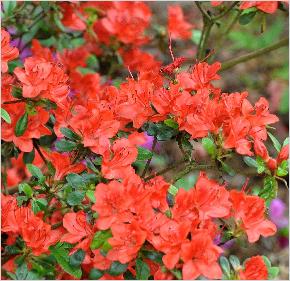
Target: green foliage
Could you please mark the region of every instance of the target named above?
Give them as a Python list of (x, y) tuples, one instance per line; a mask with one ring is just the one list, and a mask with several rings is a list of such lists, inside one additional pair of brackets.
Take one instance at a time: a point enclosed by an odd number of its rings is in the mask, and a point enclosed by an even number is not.
[(277, 171), (277, 175), (283, 177), (287, 175), (288, 173), (289, 168), (288, 167), (288, 160), (283, 160), (279, 166), (278, 167)]
[(107, 270), (108, 274), (109, 274), (113, 276), (117, 276), (123, 273), (127, 270), (128, 264), (123, 264), (117, 261), (113, 261), (111, 265), (108, 271)]
[(70, 274), (79, 279), (80, 279), (82, 275), (82, 271), (80, 267), (78, 266), (71, 266), (70, 261), (69, 252), (72, 247), (73, 246), (67, 243), (58, 242), (55, 246), (50, 246), (51, 255), (56, 259), (57, 263), (61, 266), (64, 271)]
[(211, 138), (207, 137), (205, 137), (202, 139), (202, 143), (203, 147), (212, 158), (214, 158), (216, 155), (216, 147), (214, 142)]
[(85, 253), (82, 249), (78, 249), (77, 251), (72, 254), (69, 258), (69, 264), (74, 267), (79, 267), (83, 261), (85, 257)]
[(62, 140), (58, 141), (55, 145), (55, 146), (57, 150), (57, 151), (62, 152), (69, 152), (76, 148), (77, 144), (74, 142), (66, 140)]
[(156, 137), (158, 141), (163, 141), (168, 140), (172, 138), (177, 135), (179, 131), (176, 129), (172, 128), (168, 126), (164, 123), (154, 123), (148, 122), (143, 126), (148, 135)]
[(94, 268), (90, 271), (89, 275), (89, 279), (92, 280), (97, 280), (101, 278), (104, 274), (104, 272), (98, 269)]
[(28, 114), (26, 111), (18, 120), (15, 127), (15, 136), (19, 137), (22, 136), (27, 128), (28, 122)]
[(152, 158), (153, 154), (152, 151), (149, 150), (143, 147), (139, 146), (138, 149), (138, 153), (137, 160), (146, 160)]
[(81, 138), (80, 136), (70, 129), (68, 128), (63, 127), (61, 128), (60, 129), (61, 133), (67, 138), (72, 140), (75, 141), (80, 140)]
[(40, 169), (36, 166), (32, 164), (27, 164), (26, 166), (28, 170), (31, 174), (33, 176), (37, 178), (39, 183), (41, 184), (44, 183), (45, 179), (45, 177), (42, 173)]
[(31, 198), (33, 194), (33, 191), (30, 185), (26, 183), (20, 183), (18, 187), (18, 189), (20, 193), (23, 192), (27, 197)]
[(90, 247), (92, 250), (97, 249), (102, 247), (106, 241), (108, 241), (109, 238), (112, 237), (112, 234), (110, 230), (102, 230), (104, 231), (100, 231), (96, 232), (91, 243)]
[(140, 258), (136, 259), (136, 279), (139, 280), (148, 280), (148, 279), (150, 275), (150, 270), (149, 266), (141, 259)]
[(44, 198), (39, 198), (37, 199), (33, 199), (31, 204), (32, 206), (32, 212), (33, 210), (34, 214), (36, 214), (41, 211), (45, 210), (48, 204), (47, 200)]
[(274, 146), (274, 148), (278, 151), (276, 152), (280, 152), (281, 148), (281, 144), (280, 143), (274, 135), (269, 132), (268, 131), (268, 136), (269, 136)]
[(6, 123), (11, 124), (11, 119), (9, 114), (5, 109), (1, 108), (1, 117)]

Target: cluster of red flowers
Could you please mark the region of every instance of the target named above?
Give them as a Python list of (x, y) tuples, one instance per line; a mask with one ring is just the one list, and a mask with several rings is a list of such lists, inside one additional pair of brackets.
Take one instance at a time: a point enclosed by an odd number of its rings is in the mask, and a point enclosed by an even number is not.
[[(136, 261), (144, 251), (158, 252), (162, 257), (162, 263), (143, 257), (154, 279), (175, 279), (174, 270), (181, 270), (183, 279), (195, 279), (202, 276), (212, 279), (222, 278), (222, 271), (218, 262), (223, 249), (214, 240), (225, 229), (232, 238), (246, 235), (249, 242), (254, 243), (262, 236), (267, 237), (275, 234), (276, 226), (266, 218), (265, 200), (255, 195), (227, 188), (226, 184), (219, 184), (201, 172), (195, 186), (188, 191), (183, 189), (173, 192), (173, 187), (160, 176), (153, 177), (148, 181), (136, 174), (133, 164), (138, 157), (138, 147), (147, 141), (141, 129), (149, 122), (158, 123), (169, 119), (193, 139), (198, 140), (211, 134), (224, 151), (235, 151), (239, 154), (261, 156), (273, 171), (288, 157), (288, 146), (284, 146), (276, 160), (269, 157), (265, 144), (267, 137), (267, 125), (277, 122), (279, 118), (269, 112), (269, 106), (266, 98), (260, 98), (253, 106), (247, 98), (248, 93), (223, 93), (221, 89), (214, 86), (214, 81), (219, 79), (220, 63), (199, 62), (187, 71), (179, 69), (185, 59), (177, 58), (168, 66), (161, 67), (161, 62), (139, 48), (150, 39), (143, 33), (150, 23), (151, 11), (145, 3), (123, 2), (87, 3), (60, 3), (64, 15), (62, 22), (67, 28), (85, 32), (87, 46), (55, 53), (33, 40), (31, 57), (25, 59), (23, 67), (16, 67), (12, 74), (7, 74), (7, 63), (18, 56), (18, 49), (10, 46), (9, 34), (2, 28), (2, 107), (10, 114), (11, 122), (2, 122), (2, 140), (15, 145), (20, 151), (19, 159), (13, 159), (13, 168), (7, 170), (8, 188), (19, 184), (31, 174), (27, 171), (20, 175), (16, 168), (26, 169), (23, 163), (24, 153), (31, 152), (35, 147), (35, 141), (44, 136), (56, 135), (60, 142), (65, 140), (64, 128), (69, 129), (78, 139), (78, 148), (86, 149), (92, 155), (101, 158), (99, 175), (101, 179), (94, 188), (94, 201), (87, 195), (81, 201), (81, 208), (63, 208), (57, 187), (66, 183), (66, 178), (68, 174), (95, 173), (85, 162), (74, 161), (76, 150), (70, 153), (58, 153), (51, 147), (37, 149), (33, 163), (47, 173), (47, 161), (53, 165), (54, 173), (44, 180), (50, 188), (48, 195), (41, 191), (34, 199), (50, 198), (49, 202), (45, 201), (51, 211), (50, 215), (43, 211), (33, 213), (31, 203), (20, 207), (14, 195), (2, 195), (2, 230), (7, 236), (7, 245), (13, 245), (19, 235), (34, 256), (50, 253), (50, 247), (61, 241), (73, 244), (70, 256), (80, 249), (86, 253), (81, 263), (84, 279), (88, 276), (92, 268), (102, 271), (109, 270), (114, 262), (126, 263), (132, 275), (136, 275)], [(118, 87), (103, 81), (98, 73), (81, 74), (78, 67), (85, 67), (87, 58), (92, 54), (100, 54), (102, 50), (92, 46), (92, 37), (84, 21), (92, 16), (92, 8), (101, 17), (90, 26), (101, 43), (118, 49), (125, 65), (138, 73), (138, 78), (130, 77)], [(190, 37), (192, 25), (186, 21), (180, 6), (169, 6), (168, 28), (172, 39), (186, 39)], [(240, 279), (267, 279), (268, 271), (262, 257), (258, 256), (247, 260), (237, 273)], [(98, 234), (106, 236), (107, 249), (92, 246)], [(105, 273), (101, 279), (124, 278), (122, 274), (115, 276)], [(4, 267), (8, 271), (14, 270), (9, 262)], [(59, 274), (59, 278), (74, 277)], [(37, 185), (36, 192), (43, 188)], [(21, 97), (14, 95), (21, 91)]]

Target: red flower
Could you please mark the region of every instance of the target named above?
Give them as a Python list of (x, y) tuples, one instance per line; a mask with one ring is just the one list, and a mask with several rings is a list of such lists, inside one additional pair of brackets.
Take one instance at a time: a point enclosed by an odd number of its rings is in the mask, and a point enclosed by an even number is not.
[(23, 84), (23, 97), (30, 98), (34, 98), (38, 97), (50, 99), (60, 105), (62, 104), (68, 95), (69, 89), (67, 82), (68, 78), (60, 64), (48, 61), (43, 58), (37, 57), (31, 57), (26, 59), (24, 65), (25, 69), (15, 68), (14, 72), (17, 77)]
[(44, 150), (42, 150), (46, 158), (51, 162), (55, 169), (55, 173), (54, 178), (56, 180), (60, 180), (64, 178), (67, 174), (72, 173), (80, 173), (86, 169), (85, 165), (81, 163), (74, 163), (76, 164), (71, 163), (70, 157), (56, 152), (51, 152), (49, 153)]
[(85, 147), (89, 147), (92, 151), (98, 154), (102, 154), (108, 150), (110, 144), (109, 139), (113, 137), (117, 132), (119, 128), (119, 122), (115, 118), (112, 112), (108, 110), (101, 111), (101, 110), (94, 108), (90, 109), (89, 104), (87, 108), (81, 106), (77, 106), (74, 108), (73, 117), (70, 119), (69, 124), (73, 130), (81, 135), (83, 139), (83, 143)]
[(168, 32), (172, 39), (189, 39), (191, 36), (191, 31), (193, 27), (193, 25), (188, 22), (184, 19), (183, 11), (179, 5), (171, 5), (169, 6), (168, 7)]
[(255, 7), (259, 10), (263, 11), (263, 12), (272, 14), (275, 13), (278, 8), (278, 1), (243, 1), (243, 2), (240, 7), (241, 10), (247, 9), (251, 7)]
[(248, 237), (248, 240), (251, 244), (259, 240), (260, 235), (267, 237), (275, 234), (277, 230), (275, 224), (265, 218), (265, 212), (266, 208), (264, 199), (254, 195), (247, 195), (243, 192), (234, 190), (231, 190), (230, 194), (230, 198), (232, 203), (233, 215), (238, 226), (237, 227), (245, 231)]
[[(102, 165), (102, 173), (104, 177), (110, 179), (116, 178), (121, 178), (130, 176), (130, 174), (134, 173), (134, 169), (130, 166), (136, 159), (138, 152), (136, 145), (140, 145), (146, 141), (146, 139), (143, 133), (136, 133), (129, 134), (128, 140), (124, 138), (116, 140), (112, 146), (111, 151), (107, 151), (104, 155)], [(112, 151), (112, 156), (110, 155)]]
[(213, 180), (208, 179), (204, 173), (200, 173), (199, 178), (193, 191), (193, 195), (195, 200), (195, 205), (198, 210), (200, 214), (200, 218), (203, 220), (210, 218), (220, 218), (224, 217), (228, 215), (230, 211), (231, 204), (229, 200), (229, 193), (224, 186), (220, 186)]
[(222, 272), (219, 265), (217, 261), (219, 257), (223, 250), (214, 244), (210, 236), (204, 231), (197, 231), (191, 234), (191, 241), (183, 244), (181, 248), (181, 257), (184, 262), (182, 270), (183, 279), (191, 280), (195, 279), (201, 275), (205, 276), (209, 279), (221, 279), (222, 275)]
[(77, 213), (68, 213), (64, 215), (63, 220), (63, 224), (64, 228), (69, 232), (62, 236), (61, 241), (70, 243), (75, 244), (73, 243), (78, 243), (75, 248), (79, 248), (84, 250), (85, 252), (89, 249), (91, 241), (93, 237), (94, 233), (91, 225), (87, 222), (86, 218), (86, 214), (82, 211), (78, 211)]
[(93, 264), (94, 268), (100, 269), (101, 270), (105, 270), (109, 268), (112, 262), (113, 261), (111, 261), (101, 254), (101, 253), (99, 249), (97, 250), (93, 250), (94, 256), (93, 260)]
[(146, 232), (142, 230), (137, 222), (134, 221), (128, 224), (119, 223), (113, 224), (111, 228), (113, 236), (114, 237), (107, 239), (112, 248), (107, 254), (107, 258), (113, 261), (118, 261), (124, 264), (130, 261), (136, 257), (139, 251), (146, 239)]
[(39, 218), (35, 216), (31, 216), (27, 221), (25, 225), (22, 222), (22, 233), (23, 239), (26, 243), (26, 245), (32, 249), (33, 254), (37, 256), (48, 252), (48, 248), (59, 240), (61, 233), (59, 230), (51, 230), (51, 225), (45, 223)]
[(151, 244), (158, 250), (164, 252), (165, 254), (162, 259), (165, 266), (169, 269), (173, 269), (179, 261), (180, 257), (181, 246), (186, 240), (190, 230), (190, 223), (186, 222), (178, 222), (170, 220), (168, 222), (160, 227), (160, 235), (153, 236), (150, 240)]
[(18, 57), (19, 53), (18, 49), (15, 47), (11, 47), (10, 44), (10, 37), (9, 33), (6, 30), (2, 29), (1, 30), (1, 72), (4, 73), (8, 71), (8, 65), (7, 63), (12, 60), (13, 60)]
[(244, 280), (267, 280), (268, 278), (268, 270), (266, 265), (262, 257), (260, 256), (255, 256), (246, 260), (245, 264), (244, 269), (239, 272), (239, 279)]
[(106, 12), (106, 16), (101, 19), (95, 23), (94, 27), (95, 31), (99, 38), (101, 42), (109, 45), (111, 43), (110, 39), (113, 35), (118, 40), (125, 44), (132, 44), (139, 45), (145, 43), (148, 39), (142, 35), (149, 24), (151, 16), (151, 12), (149, 8), (145, 3), (139, 2), (114, 2), (113, 7), (109, 8)]
[(289, 144), (288, 144), (284, 146), (283, 146), (281, 150), (278, 155), (277, 160), (277, 164), (279, 164), (284, 160), (288, 160), (289, 156)]
[(8, 104), (2, 107), (10, 114), (11, 120), (11, 124), (5, 123), (7, 122), (2, 122), (2, 131), (1, 129), (2, 134), (1, 138), (5, 141), (10, 142), (12, 141), (21, 151), (26, 152), (30, 152), (33, 148), (32, 138), (38, 139), (44, 135), (50, 135), (51, 132), (45, 125), (49, 119), (49, 113), (40, 107), (35, 107), (36, 113), (28, 116), (28, 124), (26, 129), (23, 135), (18, 137), (15, 134), (15, 128), (16, 124), (19, 119), (25, 112), (25, 103), (18, 103), (16, 104)]
[(82, 20), (78, 14), (79, 13), (80, 13), (77, 8), (77, 4), (64, 2), (62, 3), (60, 3), (60, 8), (61, 6), (63, 16), (62, 21), (61, 19), (63, 25), (73, 30), (75, 30), (82, 31), (86, 29), (86, 25)]
[(40, 43), (37, 39), (33, 39), (32, 41), (32, 45), (31, 50), (33, 54), (33, 56), (45, 59), (47, 61), (53, 61), (53, 55), (50, 49), (42, 47)]

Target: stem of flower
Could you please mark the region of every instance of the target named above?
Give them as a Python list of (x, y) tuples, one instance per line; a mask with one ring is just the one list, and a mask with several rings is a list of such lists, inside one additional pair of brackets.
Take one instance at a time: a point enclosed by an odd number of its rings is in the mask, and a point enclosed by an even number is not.
[(156, 146), (157, 142), (157, 138), (155, 136), (154, 138), (151, 150), (152, 151), (152, 155), (147, 161), (145, 167), (141, 176), (143, 178), (144, 178), (151, 162), (153, 157), (154, 150)]
[(285, 38), (284, 38), (277, 42), (267, 47), (259, 49), (259, 50), (251, 52), (251, 53), (233, 59), (222, 63), (222, 66), (221, 71), (223, 71), (233, 67), (234, 66), (240, 63), (245, 62), (252, 59), (280, 48), (288, 45), (289, 41), (289, 37)]

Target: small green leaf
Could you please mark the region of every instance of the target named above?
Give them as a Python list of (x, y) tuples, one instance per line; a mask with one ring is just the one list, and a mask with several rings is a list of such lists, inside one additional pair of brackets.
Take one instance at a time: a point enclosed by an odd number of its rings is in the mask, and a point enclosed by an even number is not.
[(61, 127), (63, 128), (60, 128), (60, 130), (63, 135), (69, 139), (74, 140), (81, 140), (81, 137), (73, 131), (70, 129), (65, 127)]
[(168, 194), (169, 193), (174, 196), (177, 194), (178, 190), (178, 188), (176, 186), (172, 185), (171, 184), (168, 190)]
[(57, 142), (56, 142), (55, 146), (57, 150), (57, 151), (62, 152), (69, 152), (73, 150), (77, 145), (76, 143), (71, 141), (65, 140), (61, 140)]
[(70, 265), (74, 267), (76, 267), (80, 266), (83, 261), (85, 257), (85, 253), (82, 249), (78, 249), (75, 253), (70, 256), (69, 261)]
[(117, 276), (123, 273), (127, 270), (128, 264), (129, 263), (123, 264), (117, 261), (114, 261), (111, 265), (108, 271), (109, 274), (113, 276)]
[(97, 280), (101, 278), (104, 274), (104, 272), (98, 269), (93, 268), (90, 272), (89, 275), (89, 279), (92, 280)]
[(166, 119), (164, 122), (166, 125), (174, 129), (178, 129), (179, 125), (178, 124), (175, 120), (171, 119)]
[(25, 152), (23, 155), (23, 160), (25, 164), (27, 164), (32, 163), (35, 157), (35, 151), (34, 149), (30, 152)]
[(33, 176), (37, 178), (39, 183), (44, 183), (45, 179), (45, 177), (42, 173), (40, 169), (36, 166), (32, 164), (27, 164), (26, 166), (29, 171), (32, 175)]
[(195, 29), (197, 30), (192, 30), (192, 32), (191, 41), (196, 44), (199, 44), (200, 39), (202, 34), (201, 30)]
[(263, 255), (262, 257), (264, 261), (264, 262), (268, 269), (271, 268), (271, 262), (268, 257), (267, 257)]
[(229, 262), (227, 258), (223, 256), (221, 256), (219, 260), (220, 265), (224, 274), (227, 278), (229, 278), (231, 274), (230, 270), (230, 266)]
[(1, 117), (6, 123), (11, 124), (11, 119), (9, 114), (5, 109), (1, 108)]
[(26, 183), (21, 183), (21, 185), (20, 183), (18, 187), (19, 191), (20, 192), (26, 193), (24, 194), (29, 198), (31, 198), (33, 194), (33, 191), (30, 185)]
[(108, 239), (108, 238), (112, 237), (111, 231), (109, 230), (103, 230), (105, 231), (100, 231), (96, 232), (91, 243), (90, 247), (92, 250), (100, 248)]
[(287, 146), (285, 145), (289, 144), (289, 137), (287, 137), (284, 141), (282, 147)]
[(32, 200), (31, 207), (32, 205), (32, 212), (33, 210), (34, 214), (36, 214), (41, 211), (46, 209), (46, 207), (48, 204), (46, 199), (42, 198), (37, 198), (39, 199)]
[(214, 158), (216, 154), (216, 148), (215, 144), (213, 140), (207, 137), (206, 137), (202, 139), (202, 143), (203, 147), (212, 158)]
[(263, 189), (259, 192), (258, 196), (266, 200), (266, 204), (268, 205), (272, 200), (273, 199), (277, 197), (278, 185), (278, 184), (275, 178), (271, 176), (267, 176), (264, 180), (264, 182)]
[(85, 184), (84, 184), (82, 176), (79, 175), (74, 173), (71, 173), (66, 176), (66, 179), (69, 185), (76, 189), (80, 189), (80, 188), (85, 186)]
[(256, 159), (257, 166), (257, 170), (258, 174), (259, 174), (263, 173), (266, 169), (266, 166), (264, 160), (259, 156), (257, 156)]
[(18, 137), (23, 135), (27, 127), (28, 123), (28, 114), (26, 111), (18, 120), (15, 127), (15, 136), (17, 136)]
[(57, 262), (62, 268), (64, 271), (72, 275), (78, 279), (80, 279), (82, 275), (82, 271), (80, 267), (72, 266), (70, 265), (69, 260), (69, 251), (72, 247), (73, 246), (67, 243), (59, 242), (54, 246), (52, 246), (48, 249), (50, 249), (51, 253), (55, 258)]
[(274, 135), (272, 135), (269, 131), (268, 134), (273, 144), (275, 149), (276, 149), (279, 153), (281, 149), (281, 145), (280, 143)]
[(230, 263), (235, 271), (237, 271), (241, 269), (241, 265), (238, 257), (234, 255), (230, 255), (229, 258)]
[(13, 15), (13, 12), (17, 5), (17, 1), (13, 1), (9, 0), (11, 1), (3, 1), (2, 3), (5, 17), (9, 17)]
[(243, 159), (246, 164), (250, 167), (252, 167), (257, 168), (258, 166), (258, 165), (255, 159), (252, 158), (247, 156), (244, 156)]
[(256, 14), (257, 10), (255, 7), (254, 7), (247, 9), (242, 12), (239, 18), (239, 23), (242, 25), (246, 25), (251, 22), (254, 18)]
[(272, 280), (276, 279), (276, 278), (279, 274), (279, 268), (277, 267), (270, 267), (272, 268), (268, 269), (268, 280)]
[(278, 174), (276, 175), (283, 177), (287, 175), (288, 173), (288, 160), (283, 160), (280, 165), (279, 165), (276, 173)]
[(144, 256), (145, 257), (157, 263), (162, 264), (163, 264), (162, 259), (163, 255), (162, 253), (150, 250), (143, 250), (142, 253)]
[(229, 165), (222, 161), (220, 161), (222, 166), (222, 168), (228, 175), (233, 176), (236, 174), (235, 172)]
[(74, 192), (69, 193), (67, 199), (67, 203), (71, 205), (71, 206), (75, 206), (80, 204), (83, 200), (85, 196), (85, 191), (72, 191)]
[(96, 201), (95, 194), (94, 196), (94, 191), (92, 190), (87, 190), (86, 193), (86, 195), (92, 203), (95, 203)]
[(148, 265), (142, 259), (138, 258), (137, 260), (136, 258), (136, 279), (139, 280), (148, 280), (148, 279), (150, 275), (150, 269)]
[(146, 160), (150, 159), (153, 155), (153, 153), (149, 150), (145, 148), (140, 146), (139, 148), (138, 146), (138, 153), (137, 160)]

